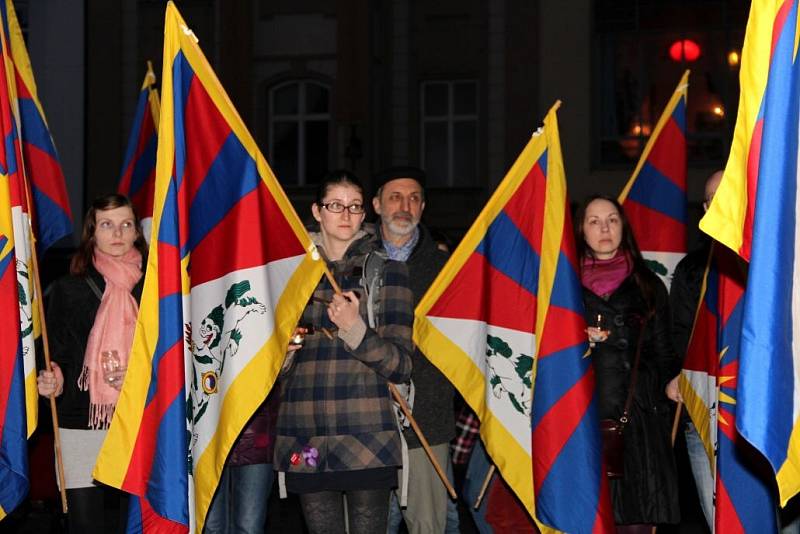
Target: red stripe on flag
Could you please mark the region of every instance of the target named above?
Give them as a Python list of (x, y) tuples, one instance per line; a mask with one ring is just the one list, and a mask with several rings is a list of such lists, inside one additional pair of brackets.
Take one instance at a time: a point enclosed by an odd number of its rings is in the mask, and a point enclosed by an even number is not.
[[(162, 297), (178, 293), (179, 295), (182, 290), (180, 267), (180, 257), (178, 249), (169, 244), (158, 241), (158, 253), (159, 263), (158, 276), (159, 296)], [(174, 266), (170, 270), (167, 266)]]
[(122, 490), (141, 496), (145, 495), (158, 440), (158, 429), (164, 414), (171, 406), (178, 396), (183, 395), (184, 377), (184, 364), (183, 339), (178, 339), (174, 345), (166, 351), (159, 362), (156, 376), (158, 381), (157, 390), (143, 411), (139, 430), (124, 481), (122, 485)]
[[(259, 266), (288, 257), (303, 255), (304, 250), (282, 211), (263, 182), (259, 181), (258, 187), (244, 196), (226, 215), (194, 248), (192, 255), (192, 285), (195, 286), (220, 277), (227, 273), (251, 267)], [(240, 230), (246, 228), (246, 233)]]
[(716, 483), (715, 516), (715, 523), (716, 531), (727, 534), (747, 534), (740, 520), (735, 506), (731, 500), (724, 483), (719, 478)]
[[(736, 443), (737, 439), (737, 432), (735, 428), (735, 415), (728, 410), (720, 405), (718, 415), (719, 421), (718, 428), (732, 443)], [(723, 418), (725, 422), (721, 422)]]
[(146, 498), (139, 498), (141, 511), (141, 530), (142, 534), (182, 534), (188, 532), (188, 526), (167, 519), (159, 515), (150, 505)]
[(625, 213), (634, 232), (637, 243), (642, 251), (685, 252), (686, 248), (686, 228), (684, 224), (660, 212), (651, 209), (629, 198), (625, 203)]
[(534, 493), (538, 494), (553, 464), (585, 415), (591, 400), (591, 395), (587, 395), (587, 391), (592, 391), (594, 386), (594, 370), (590, 368), (548, 411), (533, 430), (532, 438), (533, 462), (533, 468), (535, 485)]
[(763, 117), (757, 121), (752, 135), (750, 147), (747, 160), (747, 196), (745, 218), (742, 230), (742, 243), (738, 252), (746, 261), (750, 261), (750, 255), (752, 243), (753, 225), (757, 191), (759, 168), (760, 154), (763, 131)]
[(534, 333), (536, 312), (536, 298), (521, 287), (513, 280), (491, 266), (482, 254), (473, 253), (428, 313), (429, 316), (480, 321), (496, 326), (530, 333)]
[(58, 161), (35, 145), (27, 143), (22, 143), (23, 147), (27, 176), (32, 180), (33, 184), (70, 217), (71, 215), (63, 173)]
[(604, 459), (601, 465), (601, 474), (598, 478), (600, 489), (598, 503), (598, 508), (592, 530), (593, 534), (607, 534), (615, 531), (613, 513), (611, 505), (610, 484), (605, 480), (606, 467)]
[(544, 213), (546, 178), (540, 166), (536, 164), (531, 168), (526, 177), (504, 207), (503, 211), (526, 238), (536, 253), (541, 255), (541, 245), (544, 221), (542, 217), (537, 215)]
[(4, 328), (0, 328), (0, 439), (2, 438), (10, 389), (10, 385), (14, 375), (13, 370), (18, 356), (19, 340), (18, 318), (13, 317), (19, 305), (18, 299), (17, 282), (15, 265), (13, 261), (8, 263), (5, 272), (0, 274), (0, 308), (3, 312), (4, 322), (12, 322), (11, 328), (7, 323)]
[(786, 21), (792, 7), (795, 2), (791, 0), (784, 0), (781, 6), (775, 16), (771, 38), (770, 58), (769, 60), (771, 65), (776, 44), (784, 30)]
[(135, 208), (140, 219), (148, 218), (153, 216), (154, 196), (155, 190), (154, 186), (155, 174), (155, 167), (151, 171), (144, 184), (135, 195), (129, 195), (131, 201)]
[(707, 307), (704, 300), (698, 312), (691, 340), (683, 364), (683, 369), (693, 371), (706, 372), (714, 376), (717, 376), (717, 341), (716, 337), (717, 317)]
[(196, 75), (192, 80), (185, 105), (184, 116), (185, 147), (192, 147), (187, 149), (184, 181), (189, 183), (187, 191), (187, 199), (190, 205), (225, 141), (231, 133), (231, 129), (206, 91)]
[(671, 116), (661, 131), (648, 156), (647, 161), (667, 179), (685, 192), (687, 175), (686, 148), (686, 140), (684, 134)]
[(584, 317), (568, 309), (563, 308), (550, 304), (546, 318), (539, 351), (539, 357), (544, 358), (565, 349), (585, 342), (586, 338)]

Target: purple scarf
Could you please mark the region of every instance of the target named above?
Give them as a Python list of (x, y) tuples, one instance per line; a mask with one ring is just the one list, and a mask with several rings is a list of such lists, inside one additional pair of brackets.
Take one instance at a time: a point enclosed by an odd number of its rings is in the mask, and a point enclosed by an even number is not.
[(583, 258), (583, 263), (581, 271), (581, 277), (582, 285), (597, 295), (604, 298), (613, 293), (632, 272), (633, 262), (629, 260), (628, 256), (622, 252), (618, 252), (613, 258), (605, 260), (597, 259), (587, 256)]

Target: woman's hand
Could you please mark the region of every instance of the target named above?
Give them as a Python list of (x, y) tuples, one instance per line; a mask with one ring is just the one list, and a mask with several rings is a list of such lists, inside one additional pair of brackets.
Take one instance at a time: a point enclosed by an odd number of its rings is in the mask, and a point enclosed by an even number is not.
[(304, 337), (308, 333), (308, 329), (304, 327), (297, 326), (294, 331), (290, 338), (287, 353), (288, 354), (292, 353), (300, 349), (303, 345), (303, 341), (296, 342)]
[(603, 342), (607, 340), (610, 332), (599, 327), (587, 327), (585, 330), (588, 338), (590, 347), (595, 347), (596, 343)]
[(64, 381), (63, 374), (57, 363), (51, 362), (52, 371), (43, 370), (39, 371), (37, 378), (37, 388), (40, 395), (47, 397), (53, 395), (57, 397), (62, 394)]
[(121, 368), (114, 371), (106, 372), (104, 374), (104, 379), (107, 385), (119, 391), (120, 391), (123, 384), (127, 368)]
[(351, 291), (347, 291), (340, 294), (335, 294), (328, 306), (327, 312), (330, 319), (339, 329), (346, 331), (350, 330), (360, 319), (359, 312), (359, 301), (355, 292)]
[(665, 393), (667, 397), (671, 400), (675, 402), (684, 402), (679, 388), (679, 375), (671, 380), (667, 385), (665, 389)]

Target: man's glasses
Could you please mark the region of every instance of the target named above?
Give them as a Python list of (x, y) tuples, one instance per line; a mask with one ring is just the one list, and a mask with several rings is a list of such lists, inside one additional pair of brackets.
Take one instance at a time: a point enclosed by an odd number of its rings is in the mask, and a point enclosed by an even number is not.
[(339, 202), (335, 201), (333, 202), (325, 203), (320, 205), (332, 213), (341, 213), (345, 211), (345, 209), (351, 214), (361, 214), (365, 212), (365, 208), (363, 204), (351, 204), (347, 206)]

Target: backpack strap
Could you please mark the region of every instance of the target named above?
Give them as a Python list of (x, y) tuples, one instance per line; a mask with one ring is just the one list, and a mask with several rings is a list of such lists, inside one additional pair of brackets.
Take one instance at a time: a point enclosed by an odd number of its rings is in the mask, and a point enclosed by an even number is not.
[(368, 326), (374, 329), (378, 326), (377, 316), (380, 308), (379, 293), (384, 281), (384, 275), (385, 265), (387, 258), (384, 252), (372, 251), (365, 258), (362, 270), (362, 277), (359, 283), (364, 289), (368, 298), (367, 303)]

